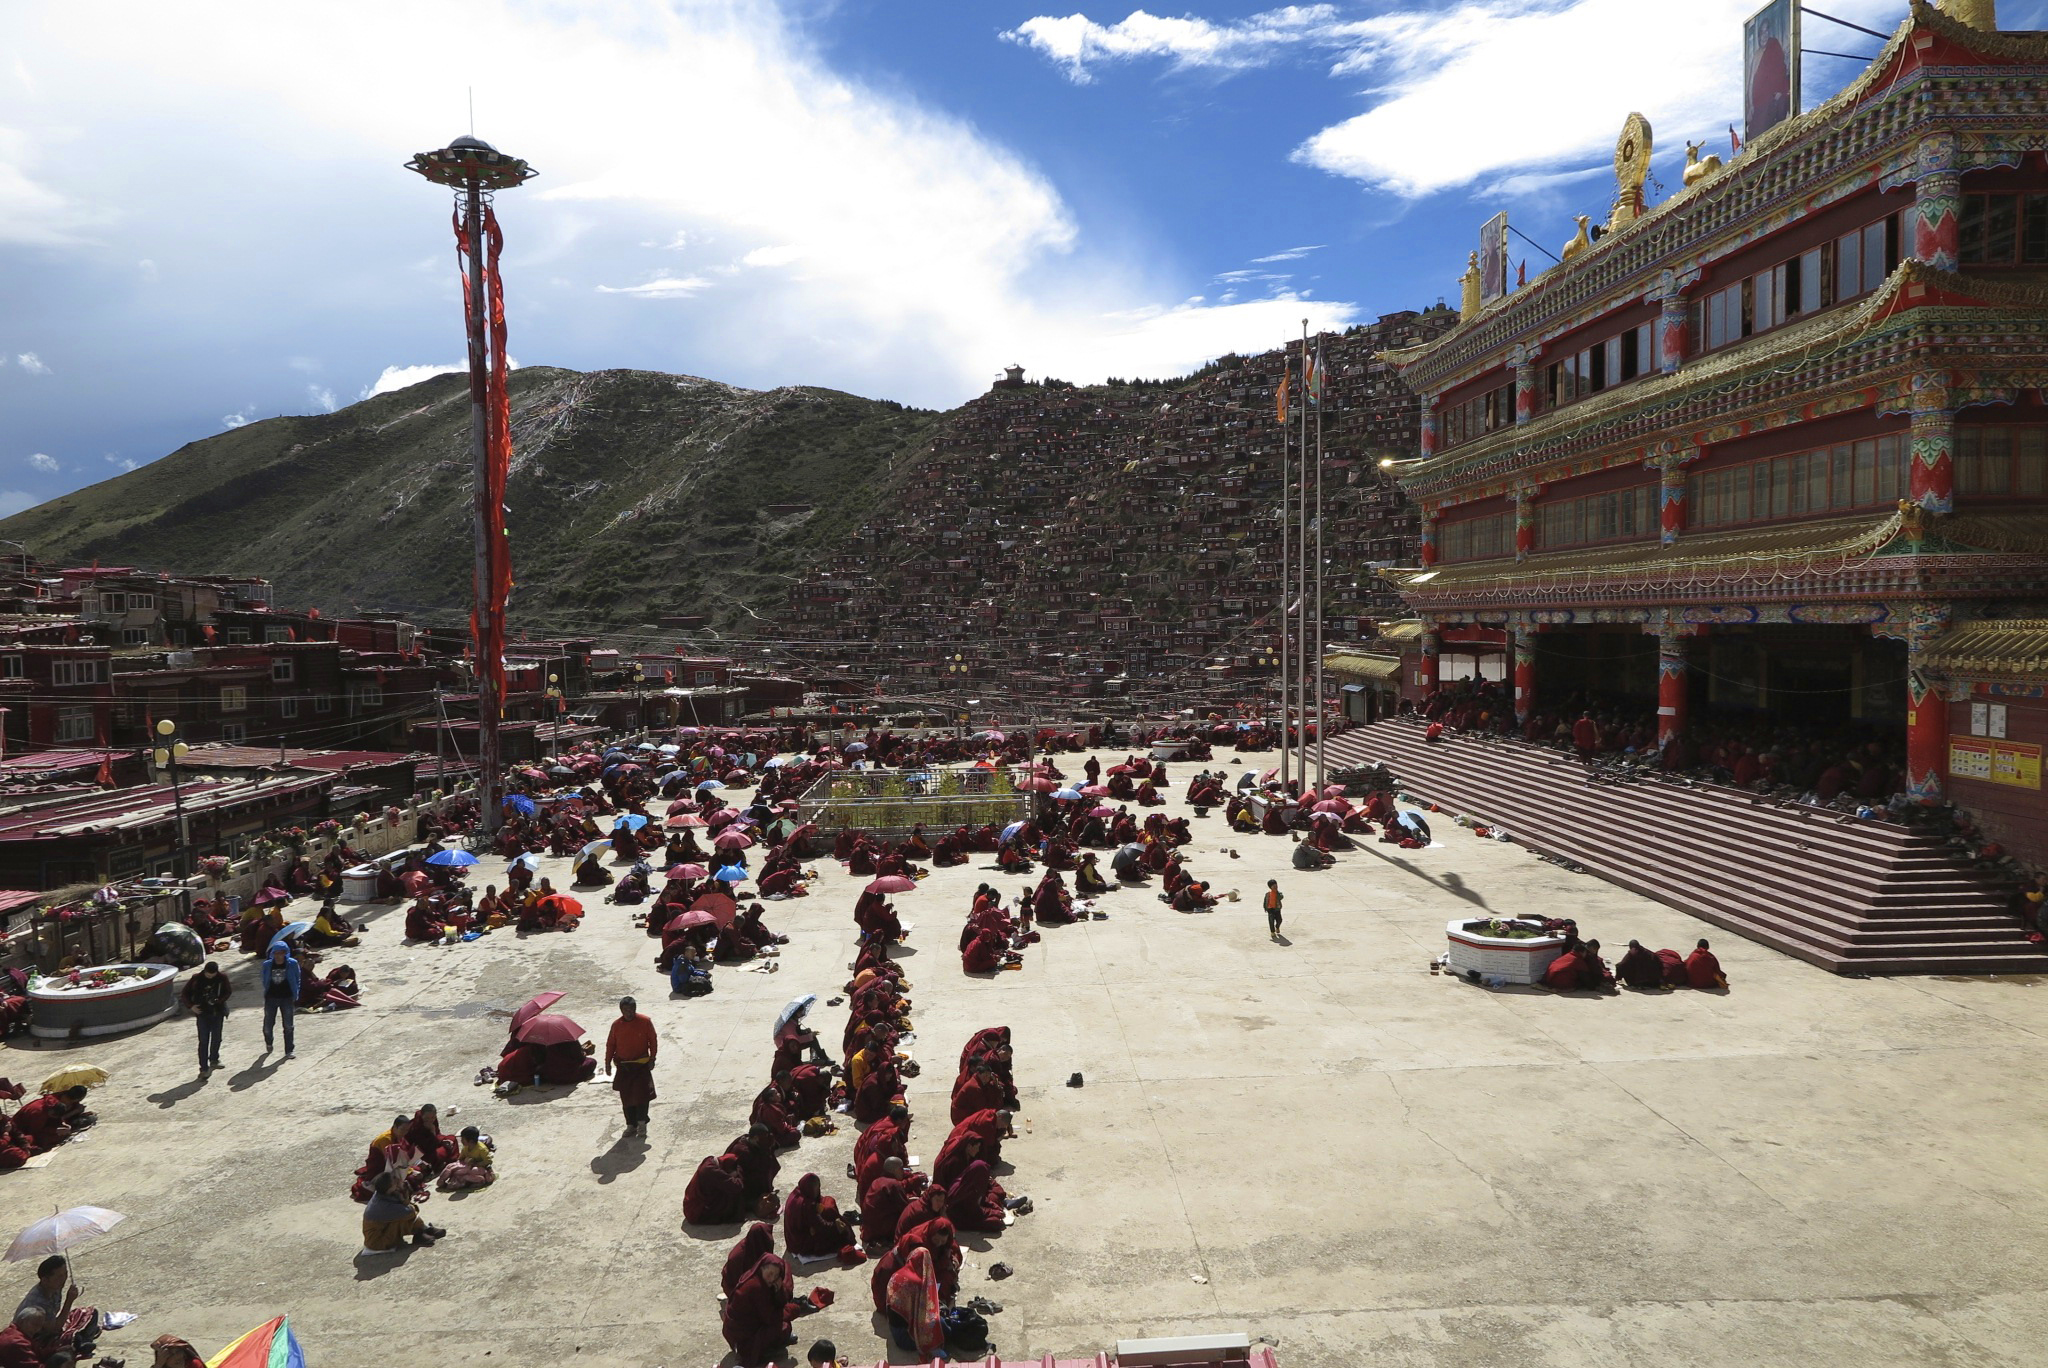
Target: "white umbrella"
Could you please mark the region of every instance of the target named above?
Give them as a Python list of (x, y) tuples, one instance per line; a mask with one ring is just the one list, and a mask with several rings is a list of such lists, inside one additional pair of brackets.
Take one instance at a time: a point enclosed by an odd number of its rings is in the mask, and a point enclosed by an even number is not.
[(23, 1229), (5, 1252), (4, 1259), (11, 1262), (62, 1253), (87, 1240), (107, 1232), (126, 1218), (124, 1214), (92, 1206), (81, 1206), (58, 1212)]
[(777, 1040), (781, 1039), (785, 1027), (803, 1015), (817, 1001), (816, 994), (805, 994), (786, 1004), (777, 1017), (773, 1031), (773, 1038)]

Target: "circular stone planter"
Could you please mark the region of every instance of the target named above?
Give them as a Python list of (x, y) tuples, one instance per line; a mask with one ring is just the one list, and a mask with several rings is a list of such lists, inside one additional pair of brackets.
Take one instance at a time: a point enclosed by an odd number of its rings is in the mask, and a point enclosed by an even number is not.
[(140, 977), (124, 978), (105, 986), (74, 985), (61, 976), (40, 981), (27, 991), (32, 1004), (32, 1034), (43, 1039), (68, 1039), (75, 1036), (92, 1037), (116, 1034), (151, 1025), (174, 1014), (177, 1009), (176, 989), (177, 969), (164, 964), (129, 965), (95, 966), (97, 970), (118, 969), (143, 971)]
[(1448, 952), (1447, 966), (1451, 972), (1462, 976), (1476, 972), (1481, 978), (1499, 978), (1511, 983), (1531, 984), (1540, 982), (1551, 963), (1559, 956), (1566, 941), (1562, 935), (1544, 935), (1532, 937), (1504, 937), (1485, 934), (1488, 920), (1453, 919), (1447, 923)]

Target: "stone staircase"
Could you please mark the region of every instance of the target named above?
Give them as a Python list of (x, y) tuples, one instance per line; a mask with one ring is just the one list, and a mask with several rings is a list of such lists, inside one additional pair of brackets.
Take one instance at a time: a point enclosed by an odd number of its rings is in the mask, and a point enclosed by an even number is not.
[(1840, 821), (1835, 813), (1803, 805), (1774, 806), (1727, 787), (1650, 779), (1590, 782), (1586, 769), (1567, 754), (1500, 737), (1450, 736), (1431, 746), (1413, 719), (1397, 719), (1333, 735), (1327, 744), (1330, 767), (1389, 760), (1404, 790), (1453, 812), (1503, 826), (1525, 847), (1579, 864), (1592, 874), (1839, 974), (2048, 972), (2048, 953), (2028, 941), (2002, 890), (1952, 860), (1940, 840), (1888, 822)]

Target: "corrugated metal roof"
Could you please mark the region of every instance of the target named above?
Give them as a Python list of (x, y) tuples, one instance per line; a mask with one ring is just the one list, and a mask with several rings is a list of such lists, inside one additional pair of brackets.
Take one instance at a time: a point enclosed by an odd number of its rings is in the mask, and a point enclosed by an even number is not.
[(1398, 679), (1402, 668), (1402, 660), (1397, 657), (1367, 655), (1350, 653), (1332, 653), (1323, 658), (1323, 667), (1328, 673), (1342, 677), (1382, 680)]
[(227, 809), (250, 803), (272, 801), (326, 788), (334, 779), (325, 775), (293, 775), (213, 783), (185, 782), (176, 796), (168, 783), (102, 792), (72, 800), (0, 815), (0, 842), (28, 841), (146, 827), (170, 819), (180, 801), (187, 816)]

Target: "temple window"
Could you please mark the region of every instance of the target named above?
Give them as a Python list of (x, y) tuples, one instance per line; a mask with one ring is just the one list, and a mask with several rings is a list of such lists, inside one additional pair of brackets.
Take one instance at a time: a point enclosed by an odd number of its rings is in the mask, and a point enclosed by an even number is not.
[(1448, 447), (1514, 424), (1514, 385), (1510, 383), (1459, 403), (1445, 405), (1440, 412), (1443, 446)]
[(1508, 556), (1513, 550), (1513, 518), (1511, 513), (1492, 515), (1441, 524), (1438, 530), (1439, 557), (1445, 561), (1482, 560)]
[(1959, 261), (1965, 265), (2048, 265), (2048, 195), (1972, 194), (1962, 196), (1959, 217)]
[(1960, 495), (2006, 495), (2029, 498), (2048, 497), (2048, 427), (1958, 426), (1955, 445), (1955, 492)]
[(1537, 508), (1540, 545), (1545, 549), (1600, 542), (1626, 540), (1652, 536), (1657, 530), (1654, 487), (1646, 484), (1638, 487), (1569, 499), (1544, 499)]
[(1555, 408), (1656, 371), (1653, 325), (1646, 323), (1564, 357), (1547, 367), (1547, 381), (1542, 390), (1547, 407)]
[(1716, 527), (1889, 506), (1905, 495), (1907, 439), (1902, 435), (1889, 435), (1697, 473), (1688, 479), (1688, 520), (1693, 527)]

